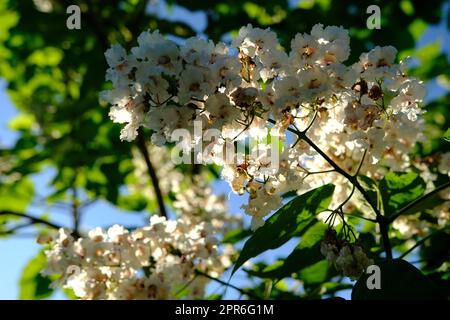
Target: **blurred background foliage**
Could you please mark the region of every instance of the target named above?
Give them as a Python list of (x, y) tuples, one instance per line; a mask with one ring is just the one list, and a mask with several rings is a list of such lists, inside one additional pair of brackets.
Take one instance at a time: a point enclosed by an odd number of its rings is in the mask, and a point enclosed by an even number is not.
[[(422, 159), (450, 150), (450, 144), (442, 138), (449, 125), (450, 82), (448, 1), (437, 0), (419, 1), (405, 0), (395, 1), (359, 0), (281, 0), (273, 1), (217, 0), (161, 1), (133, 0), (87, 1), (27, 0), (23, 1), (3, 0), (0, 4), (0, 76), (7, 84), (7, 91), (19, 114), (8, 125), (20, 135), (11, 147), (0, 146), (0, 213), (0, 231), (3, 236), (14, 236), (30, 204), (37, 194), (30, 177), (48, 167), (54, 168), (56, 174), (51, 182), (53, 193), (42, 200), (50, 204), (69, 203), (71, 207), (102, 199), (127, 210), (156, 209), (155, 200), (124, 191), (134, 167), (130, 157), (133, 144), (119, 142), (119, 126), (108, 119), (108, 106), (99, 103), (99, 92), (108, 87), (104, 79), (106, 68), (104, 52), (112, 44), (118, 42), (129, 49), (135, 45), (137, 36), (145, 29), (157, 29), (177, 40), (200, 34), (215, 41), (229, 41), (242, 25), (249, 23), (264, 28), (269, 27), (277, 33), (283, 46), (288, 50), (291, 38), (298, 32), (309, 32), (313, 24), (341, 25), (350, 31), (352, 52), (349, 63), (356, 61), (361, 53), (379, 45), (394, 45), (398, 50), (400, 59), (412, 56), (410, 73), (427, 82), (432, 93), (439, 86), (438, 94), (430, 94), (426, 105), (427, 141), (417, 147), (417, 157)], [(296, 276), (307, 282), (307, 297), (320, 297), (325, 291), (331, 296), (338, 288), (329, 281), (335, 275), (320, 260), (315, 268), (304, 268)], [(22, 281), (25, 285), (23, 298), (42, 298), (47, 296), (44, 284), (48, 284), (46, 279), (39, 279), (38, 272), (43, 255), (39, 254), (26, 269)], [(204, 26), (198, 26), (199, 21), (186, 21), (161, 15), (161, 6), (167, 12), (184, 9), (188, 12), (201, 13), (207, 22)], [(81, 7), (81, 30), (67, 30), (66, 25), (66, 7), (75, 3)], [(374, 4), (381, 7), (381, 30), (370, 30), (366, 28), (367, 7)], [(444, 20), (446, 30), (424, 45), (419, 45), (429, 27), (441, 24)], [(293, 298), (279, 282), (272, 290), (272, 298)], [(442, 250), (424, 251), (421, 255), (448, 257), (448, 236)], [(252, 289), (258, 294), (264, 295), (265, 286), (263, 282)], [(188, 174), (193, 168), (181, 167), (181, 171)], [(249, 233), (235, 233), (235, 240)], [(46, 232), (45, 224), (40, 223), (40, 232)], [(38, 218), (50, 222), (48, 215)], [(80, 191), (84, 197), (77, 196)]]

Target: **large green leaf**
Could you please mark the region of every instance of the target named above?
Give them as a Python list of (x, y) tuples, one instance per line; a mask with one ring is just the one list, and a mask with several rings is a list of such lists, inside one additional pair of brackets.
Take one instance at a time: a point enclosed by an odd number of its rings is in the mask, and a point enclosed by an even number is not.
[[(383, 209), (380, 205), (381, 199), (381, 194), (377, 184), (375, 181), (368, 177), (363, 175), (358, 175), (357, 179), (359, 183), (365, 191), (372, 204), (376, 205), (378, 210), (383, 213)], [(357, 190), (355, 190), (355, 194), (353, 197), (354, 202), (355, 202), (358, 209), (362, 212), (366, 213), (366, 215), (370, 215), (374, 218), (376, 217), (376, 213), (368, 202), (366, 198)]]
[(31, 300), (41, 299), (48, 298), (53, 293), (53, 289), (50, 288), (51, 280), (47, 277), (42, 276), (40, 273), (46, 265), (47, 261), (46, 257), (41, 250), (34, 258), (30, 260), (24, 269), (20, 281), (20, 299)]
[(327, 279), (329, 279), (330, 269), (331, 268), (329, 262), (324, 259), (312, 265), (307, 267), (303, 269), (299, 272), (298, 279), (302, 280), (304, 284), (308, 286), (316, 284), (320, 284), (326, 282)]
[(365, 274), (358, 280), (353, 289), (352, 294), (352, 299), (357, 300), (388, 299), (434, 299), (442, 297), (438, 287), (425, 276), (416, 268), (406, 261), (400, 259), (386, 260), (378, 264), (380, 271), (381, 289), (368, 289), (367, 284), (367, 280), (370, 274)]
[(225, 234), (223, 240), (222, 238), (222, 243), (236, 244), (237, 242), (241, 241), (252, 234), (251, 230), (247, 229), (235, 229), (237, 230), (232, 230)]
[(376, 203), (379, 196), (379, 191), (376, 182), (370, 178), (366, 176), (362, 175), (358, 175), (357, 180), (366, 191), (366, 192), (373, 203)]
[(320, 251), (320, 243), (323, 238), (328, 226), (322, 222), (316, 222), (313, 226), (309, 228), (302, 236), (299, 244), (286, 259), (278, 261), (262, 270), (263, 271), (256, 274), (254, 274), (260, 277), (265, 278), (281, 279), (285, 277), (288, 277), (304, 268), (305, 268), (318, 262), (324, 258)]
[[(446, 201), (447, 201), (440, 196), (439, 192), (433, 191), (430, 192), (424, 195), (412, 203), (409, 204), (406, 208), (402, 208), (402, 215), (409, 215), (417, 213), (428, 209), (429, 210), (434, 208), (440, 205)], [(442, 189), (445, 190), (446, 188)]]
[(237, 261), (233, 269), (233, 273), (249, 259), (258, 255), (267, 250), (277, 248), (285, 243), (294, 236), (298, 236), (314, 224), (315, 215), (327, 209), (330, 203), (332, 195), (334, 191), (334, 185), (328, 184), (297, 197), (286, 204), (268, 219), (264, 225), (256, 231), (251, 238), (247, 240)]
[(388, 172), (378, 185), (382, 196), (385, 215), (389, 216), (395, 213), (395, 211), (403, 207), (410, 202), (421, 196), (425, 190), (425, 183), (421, 177), (415, 172), (402, 173), (396, 172)]

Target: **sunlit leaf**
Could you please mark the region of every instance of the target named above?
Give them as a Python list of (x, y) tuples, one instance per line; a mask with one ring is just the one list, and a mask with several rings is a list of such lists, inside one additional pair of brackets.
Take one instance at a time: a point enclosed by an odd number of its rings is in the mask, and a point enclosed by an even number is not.
[(31, 260), (28, 263), (24, 269), (20, 281), (20, 299), (33, 300), (38, 299), (42, 299), (50, 297), (54, 290), (49, 287), (52, 281), (47, 277), (42, 276), (40, 273), (46, 265), (47, 261), (46, 257), (42, 251), (38, 251), (40, 252)]
[(379, 188), (382, 195), (384, 211), (387, 216), (392, 215), (396, 210), (401, 208), (410, 202), (421, 196), (425, 190), (425, 183), (421, 177), (417, 173), (411, 172), (406, 173), (390, 172), (385, 175), (385, 177), (379, 182)]
[(290, 201), (269, 218), (261, 228), (257, 229), (251, 238), (246, 242), (234, 267), (233, 273), (247, 260), (258, 255), (267, 250), (277, 248), (285, 243), (293, 237), (298, 236), (314, 224), (315, 215), (327, 209), (330, 203), (332, 195), (334, 191), (334, 185), (329, 184), (308, 192)]

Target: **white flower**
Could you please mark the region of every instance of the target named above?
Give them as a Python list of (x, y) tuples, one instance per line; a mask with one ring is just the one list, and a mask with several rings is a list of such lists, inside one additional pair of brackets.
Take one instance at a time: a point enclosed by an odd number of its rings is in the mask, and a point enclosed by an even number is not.
[(406, 114), (408, 119), (412, 121), (416, 121), (418, 115), (419, 115), (425, 112), (419, 108), (418, 103), (422, 102), (424, 98), (425, 94), (425, 87), (422, 82), (414, 79), (408, 79), (401, 85), (399, 94), (391, 100), (391, 104), (393, 109), (393, 113), (396, 114), (400, 112)]
[(278, 42), (277, 37), (275, 33), (269, 30), (265, 30), (258, 28), (253, 28), (251, 24), (248, 24), (246, 27), (242, 27), (239, 31), (237, 38), (233, 40), (233, 46), (238, 48), (246, 55), (253, 58), (260, 53), (264, 51), (278, 46)]
[(192, 98), (204, 99), (205, 95), (210, 94), (211, 88), (209, 84), (206, 80), (204, 75), (200, 69), (195, 67), (188, 67), (182, 72), (180, 80), (180, 87), (179, 91), (180, 101), (184, 103), (189, 101)]
[(288, 58), (287, 54), (283, 51), (279, 50), (273, 50), (271, 51), (265, 51), (260, 54), (260, 59), (262, 66), (260, 73), (261, 79), (265, 82), (268, 80), (280, 75), (283, 75), (286, 68), (288, 64)]
[(212, 55), (214, 51), (214, 44), (212, 41), (208, 41), (194, 37), (193, 37), (186, 40), (185, 45), (181, 49), (181, 58), (189, 64), (195, 66), (205, 66), (209, 64)]
[(114, 68), (121, 64), (125, 61), (127, 57), (127, 53), (125, 49), (120, 45), (119, 44), (115, 44), (109, 49), (105, 52), (105, 56), (108, 64), (110, 67)]
[(300, 34), (298, 33), (291, 42), (291, 51), (289, 56), (294, 66), (298, 68), (303, 67), (307, 64), (312, 64), (316, 62), (319, 58), (321, 52), (319, 48), (319, 44), (316, 39), (312, 36), (307, 34)]
[(231, 103), (230, 98), (226, 94), (222, 93), (217, 93), (210, 96), (205, 104), (205, 108), (209, 113), (209, 120), (213, 123), (214, 127), (220, 128), (227, 123), (232, 122), (238, 118), (241, 112)]
[(438, 168), (439, 172), (445, 175), (446, 174), (450, 176), (450, 152), (447, 152), (442, 154), (440, 159), (439, 162)]
[(385, 77), (390, 77), (399, 69), (395, 67), (394, 63), (397, 51), (393, 46), (388, 46), (382, 47), (377, 46), (369, 52), (365, 53), (360, 56), (360, 60), (357, 64), (359, 71), (363, 73), (364, 80), (372, 81)]
[(332, 26), (328, 26), (324, 28), (322, 24), (317, 24), (311, 29), (311, 34), (317, 41), (320, 44), (321, 56), (318, 62), (324, 65), (328, 65), (345, 61), (348, 57), (350, 53), (350, 46), (349, 48), (350, 39), (347, 31), (341, 27)]
[[(99, 229), (91, 231), (88, 238), (79, 238), (76, 243), (67, 240), (72, 238), (62, 228), (59, 235), (53, 242), (49, 250), (45, 252), (48, 258), (48, 264), (45, 274), (60, 274), (60, 279), (54, 284), (74, 290), (75, 295), (82, 299), (174, 299), (180, 288), (188, 284), (195, 277), (197, 269), (219, 275), (224, 271), (221, 262), (231, 252), (220, 254), (217, 249), (217, 241), (209, 233), (213, 230), (207, 223), (194, 221), (185, 217), (180, 219), (168, 221), (164, 218), (152, 216), (149, 227), (139, 228), (129, 232), (121, 226), (115, 225), (107, 230), (108, 237), (104, 237), (104, 232)], [(202, 298), (207, 281), (198, 282), (194, 289), (187, 285), (187, 298)], [(142, 273), (143, 269), (148, 271)]]
[(253, 231), (264, 225), (264, 217), (281, 206), (282, 200), (281, 196), (269, 192), (260, 184), (256, 183), (252, 183), (250, 187), (251, 191), (250, 198), (248, 204), (240, 206), (245, 210), (246, 213), (252, 217), (251, 228)]
[(302, 100), (306, 100), (313, 101), (317, 98), (321, 98), (327, 96), (329, 93), (329, 79), (326, 73), (319, 69), (315, 68), (314, 69), (310, 69), (299, 72), (299, 76), (301, 87), (301, 96)]
[(162, 77), (161, 70), (155, 67), (152, 62), (143, 62), (138, 69), (135, 74), (136, 80), (133, 87), (135, 91), (142, 95), (149, 95), (150, 99), (147, 103), (161, 105), (168, 100), (170, 95), (168, 94), (169, 85), (168, 81)]

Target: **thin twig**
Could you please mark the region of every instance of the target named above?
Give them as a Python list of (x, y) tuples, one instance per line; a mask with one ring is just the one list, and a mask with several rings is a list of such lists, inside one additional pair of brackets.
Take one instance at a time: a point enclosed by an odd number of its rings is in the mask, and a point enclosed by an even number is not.
[(7, 210), (2, 210), (1, 212), (0, 210), (0, 215), (9, 215), (16, 216), (29, 219), (29, 220), (35, 224), (41, 224), (45, 225), (54, 229), (59, 229), (64, 227), (61, 226), (48, 221), (23, 213), (16, 212)]
[(414, 207), (416, 204), (421, 202), (432, 196), (437, 193), (445, 189), (450, 186), (450, 181), (441, 185), (430, 192), (418, 198), (401, 209), (394, 214), (388, 219), (389, 223), (392, 222), (407, 211), (412, 207)]
[(305, 133), (311, 128), (311, 127), (315, 121), (316, 117), (317, 117), (318, 111), (315, 111), (313, 118), (310, 122), (308, 126), (302, 131), (300, 132)]
[(358, 176), (359, 173), (363, 164), (365, 157), (367, 153), (367, 149), (365, 149), (363, 155), (356, 171), (354, 175), (353, 175), (354, 177)]
[(377, 221), (377, 220), (369, 218), (356, 214), (352, 214), (354, 213), (348, 215), (354, 217), (364, 220), (366, 220), (367, 221), (376, 223)]
[(402, 259), (410, 253), (416, 249), (416, 248), (425, 243), (425, 241), (429, 239), (430, 238), (436, 234), (434, 233), (431, 234), (425, 237), (419, 241), (416, 242), (414, 246), (413, 246), (405, 252), (402, 255), (398, 257), (398, 259)]
[(28, 222), (26, 223), (14, 226), (9, 229), (2, 231), (0, 231), (0, 235), (10, 235), (19, 230), (30, 226), (33, 225), (33, 222)]
[(239, 288), (222, 280), (211, 276), (204, 272), (200, 270), (196, 269), (195, 272), (197, 274), (205, 277), (209, 279), (219, 283), (223, 285), (231, 288), (241, 293), (242, 294), (254, 299), (261, 300), (261, 298), (252, 293), (247, 290)]

